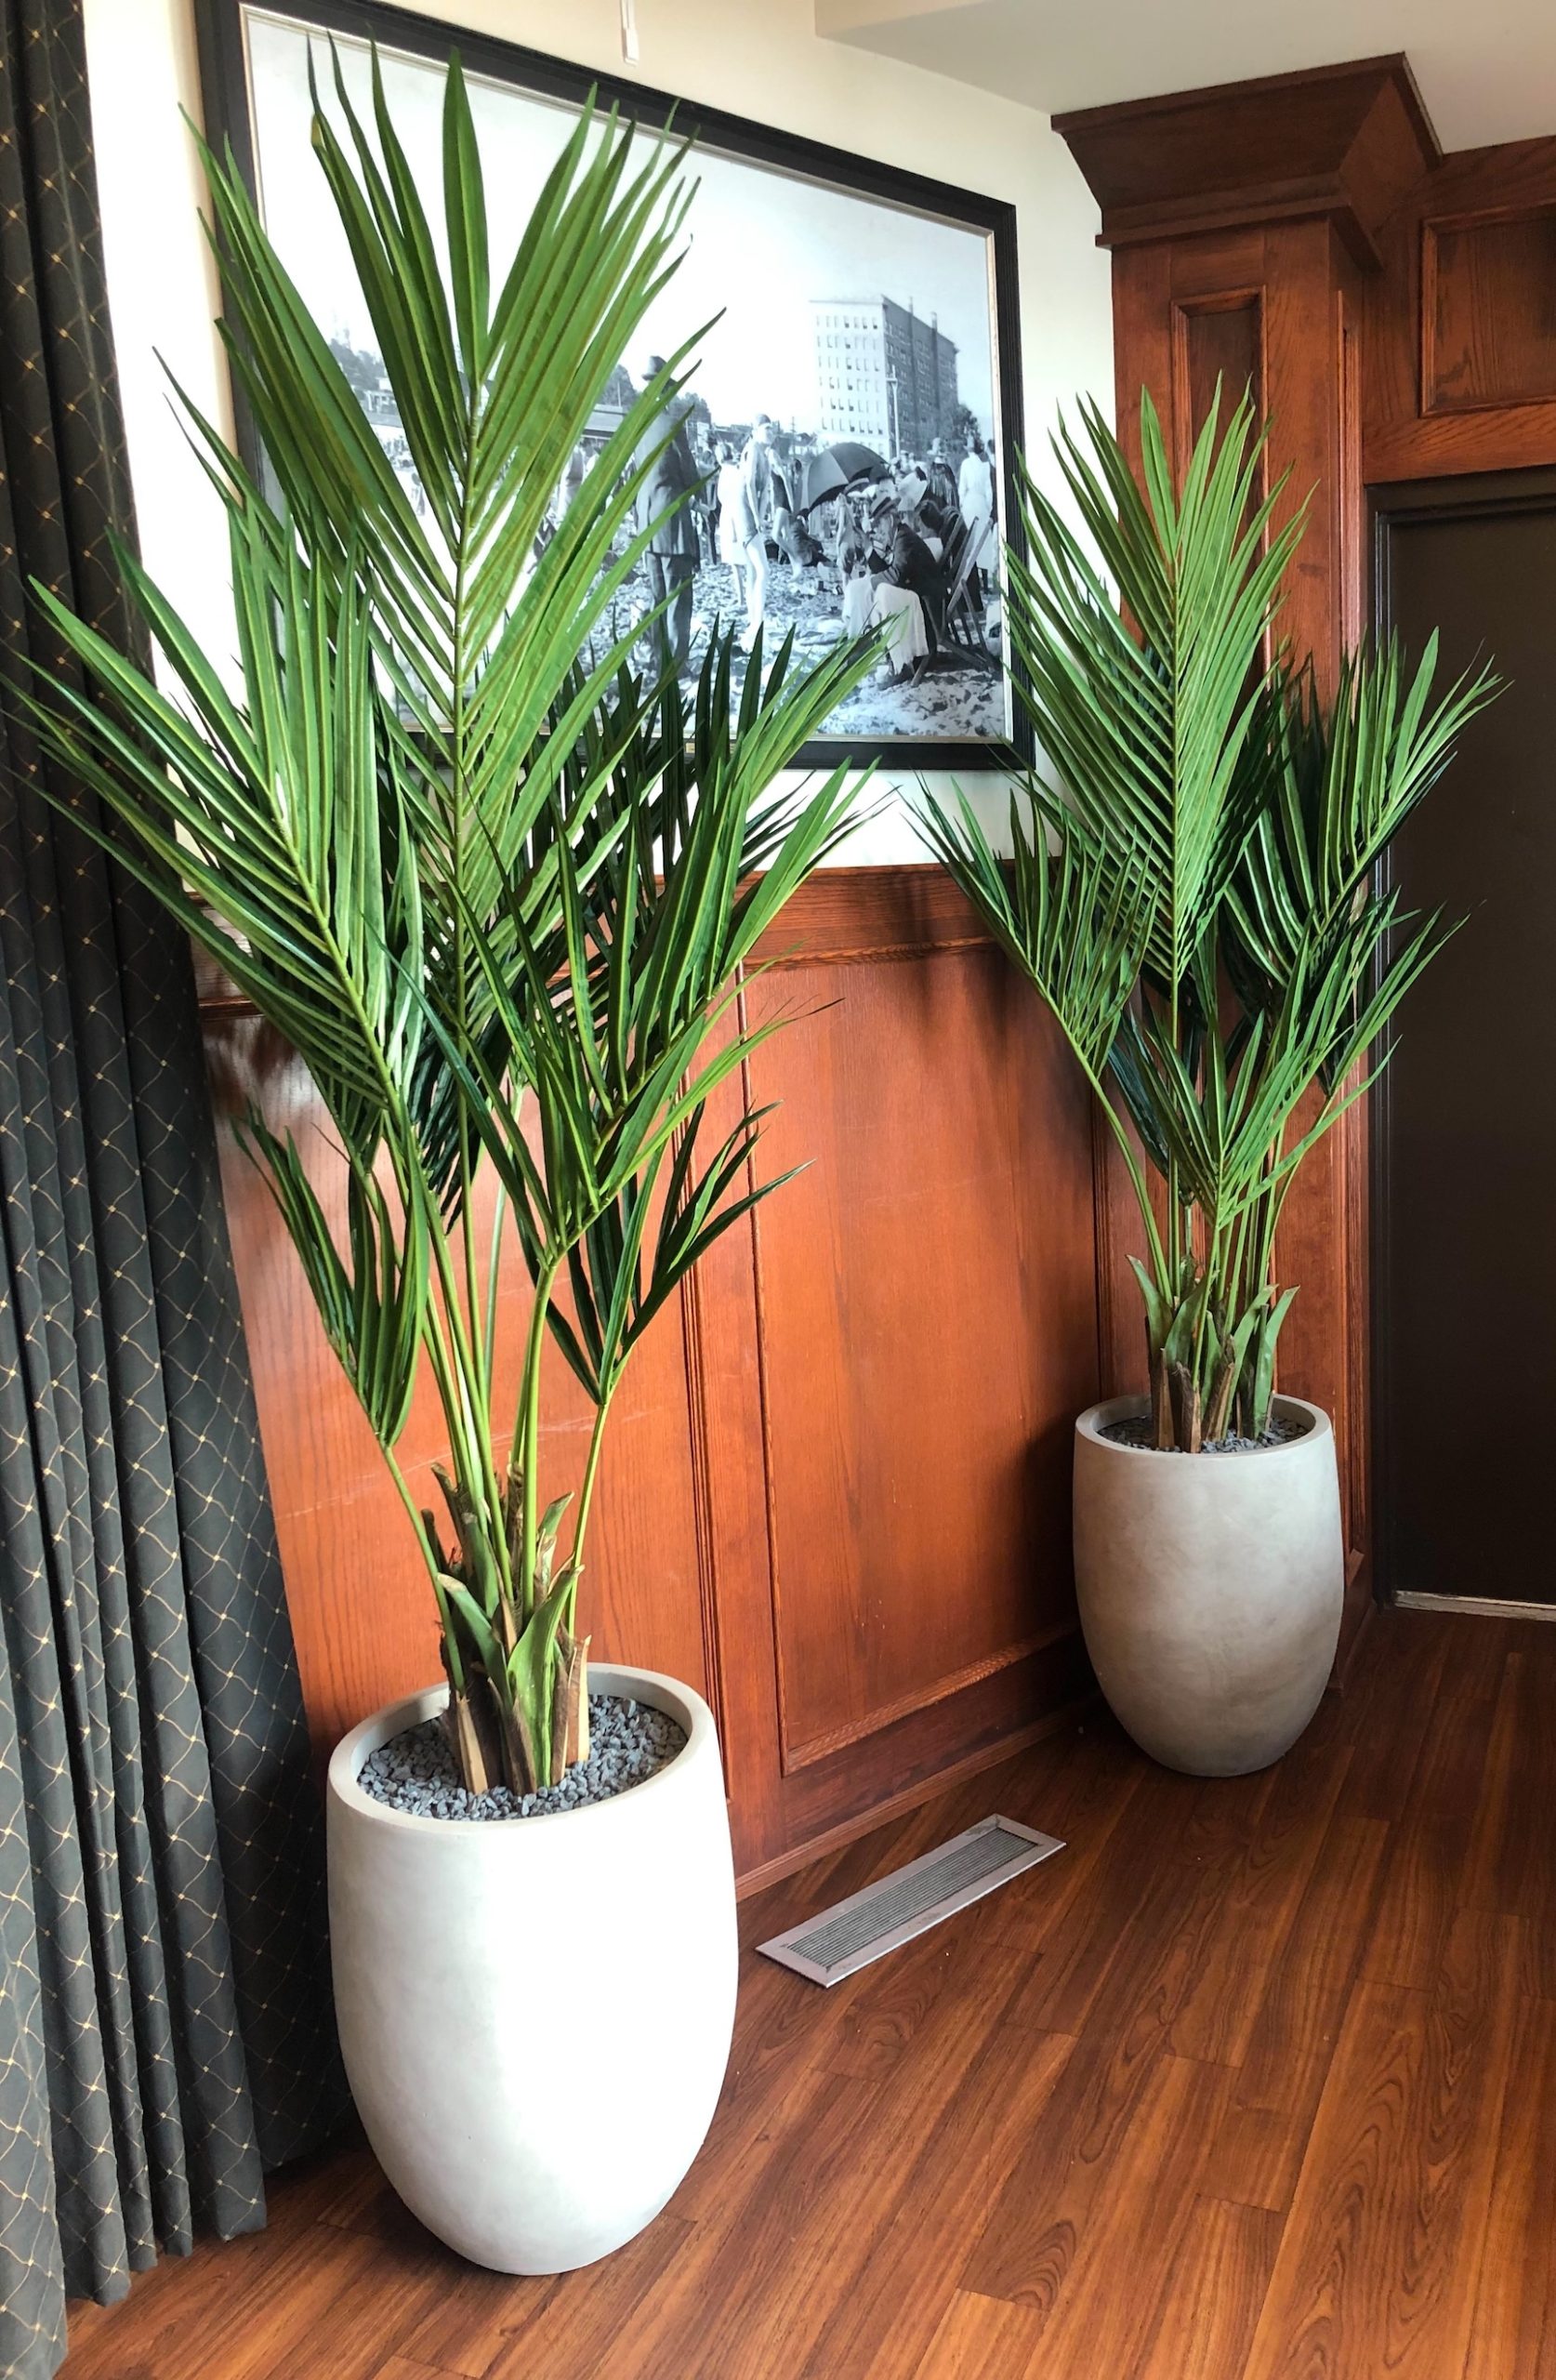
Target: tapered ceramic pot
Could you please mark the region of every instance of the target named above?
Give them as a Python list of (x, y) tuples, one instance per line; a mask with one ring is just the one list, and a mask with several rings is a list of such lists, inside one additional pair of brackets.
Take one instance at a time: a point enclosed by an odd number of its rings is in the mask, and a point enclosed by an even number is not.
[(1123, 1445), (1101, 1435), (1108, 1424), (1141, 1414), (1145, 1400), (1132, 1396), (1093, 1407), (1075, 1424), (1075, 1548), (1078, 1602), (1087, 1646), (1107, 1702), (1140, 1747), (1170, 1768), (1207, 1777), (1240, 1775), (1266, 1767), (1290, 1748), (1312, 1718), (1332, 1669), (1342, 1609), (1344, 1566), (1337, 1462), (1331, 1424), (1320, 1408), (1293, 1397), (1275, 1399), (1279, 1418), (1305, 1425), (1299, 1436), (1248, 1451), (1190, 1455)]
[(446, 1820), (398, 1812), (366, 1795), (356, 1779), (373, 1750), (444, 1706), (442, 1686), (384, 1709), (348, 1734), (332, 1756), (328, 1780), (329, 1893), (335, 1990), (345, 2067), (368, 2139), (394, 2188), (429, 2229), (471, 2261), (505, 2272), (546, 2275), (589, 2264), (631, 2240), (667, 2202), (704, 2142), (727, 2066), (735, 2002), (737, 1954), (732, 1865), (720, 1759), (712, 1714), (697, 1693), (664, 1676), (595, 1663), (592, 1689), (638, 1699), (673, 1716), (687, 1732), (686, 1747), (652, 1778), (609, 1800), (571, 1811), (511, 1821)]

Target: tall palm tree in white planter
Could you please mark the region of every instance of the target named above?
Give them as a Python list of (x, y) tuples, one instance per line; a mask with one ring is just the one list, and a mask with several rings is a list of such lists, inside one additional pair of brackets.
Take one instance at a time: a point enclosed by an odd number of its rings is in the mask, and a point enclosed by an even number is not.
[[(263, 481), (191, 413), (230, 535), (240, 681), (237, 691), (130, 555), (122, 561), (170, 691), (42, 594), (70, 663), (35, 701), (41, 733), (85, 792), (80, 813), (300, 1053), (331, 1121), (344, 1174), (345, 1236), (337, 1237), (297, 1145), (255, 1112), (243, 1129), (405, 1506), (407, 1555), (426, 1567), (444, 1680), (352, 1730), (330, 1766), (331, 1894), (340, 2030), (360, 2112), (390, 2178), (432, 2229), (481, 2263), (530, 2272), (583, 2264), (629, 2238), (669, 2196), (703, 2138), (726, 2063), (734, 1998), (734, 1910), (722, 1779), (710, 1713), (689, 1686), (620, 1667), (593, 1670), (595, 1693), (682, 1749), (646, 1781), (607, 1798), (590, 1758), (588, 1643), (579, 1593), (604, 1424), (626, 1365), (651, 1320), (711, 1242), (776, 1185), (754, 1174), (760, 1115), (713, 1124), (757, 1038), (733, 1006), (741, 974), (786, 897), (838, 839), (854, 796), (842, 770), (797, 794), (772, 783), (875, 658), (851, 645), (805, 673), (756, 651), (732, 715), (731, 640), (714, 637), (692, 701), (638, 658), (648, 640), (624, 601), (654, 524), (639, 523), (639, 494), (675, 422), (681, 353), (656, 375), (564, 509), (555, 498), (601, 390), (671, 272), (689, 194), (679, 149), (586, 116), (557, 162), (513, 257), (493, 271), (478, 144), (457, 61), (446, 82), (442, 238), (426, 211), (375, 65), (371, 120), (354, 111), (336, 65), (335, 111), (316, 107), (312, 142), (351, 251), (420, 489), (407, 490), (273, 250), (232, 163), (206, 156), (231, 369), (267, 456)], [(521, 1823), (424, 1815), (376, 1800), (359, 1780), (370, 1754), (442, 1712), (458, 1778), (445, 1810), (495, 1792)], [(579, 1495), (546, 1501), (540, 1486), (541, 1355), (549, 1335), (584, 1387), (597, 1417)], [(431, 1374), (447, 1438), (439, 1514), (423, 1507), (396, 1453), (420, 1371)], [(514, 1409), (495, 1407), (506, 1315), (496, 1268), (510, 1236), (533, 1280)], [(496, 1236), (478, 1245), (474, 1195), (479, 1170), (496, 1175)]]
[(1307, 1724), (1332, 1665), (1344, 1582), (1333, 1432), (1317, 1408), (1275, 1393), (1276, 1342), (1298, 1289), (1278, 1280), (1278, 1223), (1301, 1160), (1366, 1090), (1372, 1050), (1444, 934), (1441, 919), (1410, 917), (1378, 870), (1392, 838), (1449, 763), (1457, 733), (1494, 691), (1484, 671), (1433, 701), (1434, 645), (1410, 673), (1394, 649), (1348, 659), (1329, 703), (1278, 640), (1281, 586), (1303, 531), (1300, 512), (1277, 524), (1284, 482), (1259, 496), (1267, 445), (1246, 398), (1220, 423), (1220, 397), (1176, 485), (1154, 405), (1141, 394), (1140, 478), (1095, 406), (1054, 443), (1072, 517), (1023, 474), (1024, 551), (1008, 553), (1014, 681), (1044, 760), (1012, 788), (1009, 859), (998, 856), (969, 804), (922, 800), (925, 837), (1051, 1011), (1090, 1083), (1138, 1200), (1147, 1394), (1094, 1408), (1076, 1424), (1075, 1555), (1083, 1626), (1104, 1692), (1140, 1743), (1171, 1765), (1204, 1774), (1253, 1769), (1280, 1755)]

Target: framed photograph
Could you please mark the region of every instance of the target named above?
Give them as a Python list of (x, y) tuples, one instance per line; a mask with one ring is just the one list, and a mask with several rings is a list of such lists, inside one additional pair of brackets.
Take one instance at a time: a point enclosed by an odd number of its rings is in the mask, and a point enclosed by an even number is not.
[(628, 588), (661, 654), (693, 678), (711, 633), (736, 627), (743, 654), (759, 624), (768, 655), (792, 628), (801, 657), (871, 626), (884, 633), (886, 657), (800, 757), (812, 765), (851, 757), (915, 768), (996, 768), (1027, 749), (1005, 669), (1001, 538), (1011, 517), (1011, 443), (1022, 422), (1014, 207), (372, 0), (198, 0), (207, 126), (233, 142), (279, 253), (350, 377), (389, 456), (413, 477), (367, 311), (309, 140), (310, 50), (322, 93), (334, 94), (328, 46), (334, 40), (349, 88), (366, 112), (370, 44), (377, 45), (390, 106), (438, 220), (442, 86), (450, 51), (460, 52), (485, 165), (494, 256), (510, 252), (549, 167), (591, 94), (646, 126), (691, 135), (696, 179), (684, 260), (600, 399), (570, 471), (587, 473), (653, 364), (711, 322), (682, 394), (671, 462), (693, 494), (673, 536), (655, 539)]

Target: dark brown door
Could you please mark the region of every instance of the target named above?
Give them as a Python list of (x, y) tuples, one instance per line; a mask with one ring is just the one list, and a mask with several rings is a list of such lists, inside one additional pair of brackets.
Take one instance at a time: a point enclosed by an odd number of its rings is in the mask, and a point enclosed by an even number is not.
[(1374, 1297), (1377, 1545), (1382, 1591), (1556, 1603), (1550, 1481), (1556, 1398), (1556, 474), (1541, 471), (1388, 490), (1378, 504), (1378, 609), (1415, 656), (1437, 626), (1445, 672), (1457, 673), (1488, 654), (1509, 684), (1466, 735), (1457, 762), (1398, 839), (1394, 876), (1411, 908), (1441, 907), (1467, 921), (1410, 997), (1375, 1110)]

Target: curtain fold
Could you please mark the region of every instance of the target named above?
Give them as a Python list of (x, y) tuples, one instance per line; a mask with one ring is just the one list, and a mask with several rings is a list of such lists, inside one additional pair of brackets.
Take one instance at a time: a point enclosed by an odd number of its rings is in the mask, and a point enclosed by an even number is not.
[(323, 2137), (344, 2104), (329, 2011), (319, 1818), (226, 1235), (189, 955), (160, 909), (33, 790), (42, 762), (9, 696), (43, 652), (25, 590), (35, 575), (122, 646), (132, 638), (108, 533), (132, 529), (99, 245), (79, 0), (0, 0), (0, 2375), (42, 2380), (62, 2360), (66, 2295), (115, 2296), (162, 2250), (187, 2250), (198, 2227), (231, 2235), (264, 2222), (262, 2172)]

